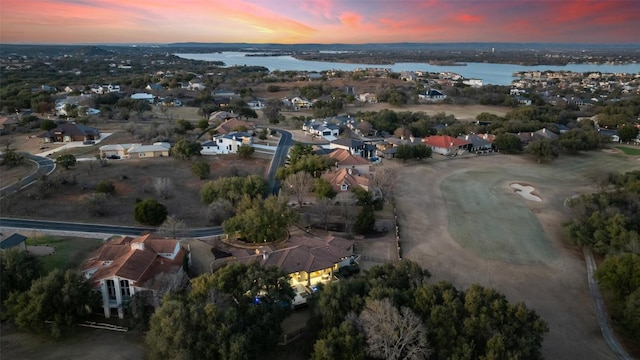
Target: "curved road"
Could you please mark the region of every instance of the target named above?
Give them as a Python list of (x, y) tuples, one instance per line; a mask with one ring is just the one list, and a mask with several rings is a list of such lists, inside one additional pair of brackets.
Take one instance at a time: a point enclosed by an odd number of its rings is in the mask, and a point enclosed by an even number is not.
[(275, 177), (278, 168), (285, 163), (290, 148), (293, 144), (293, 138), (291, 133), (287, 131), (279, 129), (273, 129), (281, 135), (277, 148), (274, 154), (269, 168), (268, 177), (268, 181), (270, 189), (273, 194), (277, 194), (279, 188), (279, 184)]
[(46, 176), (52, 173), (56, 167), (56, 163), (52, 159), (35, 155), (28, 153), (21, 153), (26, 159), (35, 163), (37, 167), (35, 171), (15, 183), (0, 189), (0, 194), (3, 196), (16, 192), (33, 184), (42, 176)]
[(585, 247), (583, 250), (587, 269), (588, 283), (590, 291), (593, 301), (596, 315), (603, 337), (611, 349), (616, 355), (618, 359), (627, 360), (632, 360), (631, 356), (626, 352), (617, 340), (610, 326), (605, 305), (597, 283), (594, 278), (594, 273), (596, 269), (596, 265), (591, 250)]

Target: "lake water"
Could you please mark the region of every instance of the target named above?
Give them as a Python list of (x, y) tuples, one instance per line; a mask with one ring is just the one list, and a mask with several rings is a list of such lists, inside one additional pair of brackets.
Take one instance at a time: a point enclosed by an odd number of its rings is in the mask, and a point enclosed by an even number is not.
[(571, 64), (564, 66), (554, 66), (548, 65), (528, 66), (504, 64), (476, 63), (469, 63), (465, 66), (440, 66), (423, 63), (402, 62), (391, 65), (359, 64), (299, 60), (291, 56), (247, 57), (244, 52), (221, 52), (208, 54), (175, 54), (176, 56), (187, 59), (209, 61), (222, 61), (227, 66), (263, 66), (272, 71), (276, 70), (285, 71), (291, 70), (296, 71), (324, 71), (333, 69), (345, 71), (352, 71), (358, 68), (387, 68), (394, 72), (411, 71), (444, 72), (452, 72), (457, 73), (467, 78), (482, 79), (484, 84), (505, 85), (510, 85), (513, 79), (512, 74), (519, 71), (541, 70), (583, 72), (624, 73), (640, 73), (640, 64), (611, 65), (607, 64)]

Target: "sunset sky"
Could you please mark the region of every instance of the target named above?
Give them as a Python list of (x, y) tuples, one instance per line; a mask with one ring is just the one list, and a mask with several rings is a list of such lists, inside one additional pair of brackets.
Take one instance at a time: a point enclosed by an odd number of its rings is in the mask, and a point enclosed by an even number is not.
[(485, 0), (473, 1), (451, 0), (96, 0), (2, 0), (0, 7), (0, 43), (152, 43), (197, 42), (304, 43), (377, 43), (400, 42), (552, 42), (575, 43), (640, 43), (640, 0)]

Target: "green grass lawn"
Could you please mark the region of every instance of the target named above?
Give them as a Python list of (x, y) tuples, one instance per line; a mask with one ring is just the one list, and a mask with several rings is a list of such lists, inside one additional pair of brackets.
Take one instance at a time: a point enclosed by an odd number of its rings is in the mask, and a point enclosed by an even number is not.
[(55, 253), (39, 257), (43, 265), (43, 270), (47, 273), (55, 268), (59, 268), (63, 270), (70, 269), (76, 269), (84, 262), (89, 254), (100, 246), (103, 240), (98, 239), (71, 237), (51, 236), (39, 236), (26, 239), (26, 246), (45, 245), (55, 247)]
[(626, 155), (630, 155), (635, 156), (640, 155), (640, 148), (636, 148), (621, 146), (616, 146), (616, 148), (620, 150), (626, 154)]

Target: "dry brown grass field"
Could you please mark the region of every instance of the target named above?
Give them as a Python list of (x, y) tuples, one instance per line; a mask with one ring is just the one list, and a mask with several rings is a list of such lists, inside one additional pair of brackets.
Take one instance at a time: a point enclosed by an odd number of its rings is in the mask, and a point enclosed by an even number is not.
[[(20, 217), (66, 221), (89, 222), (128, 225), (136, 225), (133, 216), (133, 211), (137, 200), (154, 198), (165, 205), (169, 213), (184, 221), (188, 227), (208, 227), (206, 206), (199, 200), (199, 189), (208, 180), (199, 180), (191, 173), (190, 162), (177, 158), (170, 157), (139, 160), (109, 160), (103, 168), (94, 161), (82, 161), (68, 171), (59, 167), (49, 178), (51, 186), (44, 186), (42, 180), (19, 193), (3, 199), (1, 206), (2, 215)], [(268, 159), (256, 158), (244, 160), (234, 155), (202, 157), (211, 167), (210, 179), (237, 174), (241, 175), (254, 174), (264, 175), (268, 165)], [(115, 194), (104, 201), (107, 215), (98, 217), (90, 215), (83, 207), (83, 200), (94, 192), (95, 186), (102, 180), (112, 181), (115, 186)], [(158, 195), (154, 189), (154, 182), (160, 178), (167, 178), (172, 186), (166, 199)]]

